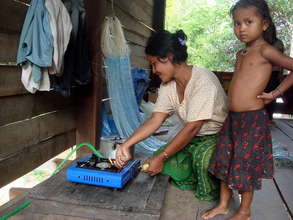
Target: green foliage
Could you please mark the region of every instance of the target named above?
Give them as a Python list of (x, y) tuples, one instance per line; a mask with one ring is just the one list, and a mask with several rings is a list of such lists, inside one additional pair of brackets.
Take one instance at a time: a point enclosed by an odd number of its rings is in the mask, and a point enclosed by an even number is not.
[[(243, 45), (238, 41), (233, 32), (232, 20), (229, 14), (229, 11), (234, 1), (230, 0), (167, 0), (166, 15), (166, 29), (172, 32), (181, 29), (185, 32), (188, 38), (187, 42), (189, 58), (188, 63), (193, 64), (217, 71), (233, 71), (235, 60), (235, 54)], [(292, 0), (270, 0), (273, 16), (276, 20), (275, 22), (278, 29), (280, 39), (284, 42), (286, 47), (288, 48), (291, 36), (293, 20), (292, 19)]]

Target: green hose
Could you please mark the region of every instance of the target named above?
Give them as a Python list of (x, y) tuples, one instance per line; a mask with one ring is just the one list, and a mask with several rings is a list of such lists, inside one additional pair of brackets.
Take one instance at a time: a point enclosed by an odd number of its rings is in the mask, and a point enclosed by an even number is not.
[[(80, 144), (76, 147), (76, 148), (72, 150), (60, 164), (56, 167), (51, 176), (55, 175), (65, 163), (72, 154), (83, 146), (85, 145), (91, 148), (91, 150), (99, 157), (103, 157), (101, 158), (105, 157), (95, 149), (90, 143), (85, 142)], [(9, 218), (17, 213), (28, 206), (32, 202), (25, 202), (24, 204), (18, 207), (12, 211), (10, 212), (6, 215), (0, 218), (0, 220), (5, 220)]]
[(29, 201), (25, 202), (24, 204), (13, 210), (6, 215), (0, 218), (0, 220), (5, 220), (9, 218), (17, 213), (28, 206), (28, 204), (29, 206), (31, 202), (27, 202)]
[(60, 169), (65, 163), (72, 154), (83, 146), (85, 145), (91, 148), (91, 149), (97, 156), (103, 158), (101, 157), (105, 157), (95, 149), (90, 143), (85, 142), (80, 144), (68, 154), (64, 160), (63, 158), (63, 161), (56, 167), (51, 176), (54, 176)]

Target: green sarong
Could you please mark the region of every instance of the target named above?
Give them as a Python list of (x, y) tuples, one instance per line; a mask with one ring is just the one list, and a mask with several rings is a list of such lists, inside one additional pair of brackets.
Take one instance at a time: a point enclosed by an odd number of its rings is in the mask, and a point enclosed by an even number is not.
[[(218, 199), (219, 195), (219, 181), (208, 172), (208, 168), (210, 159), (214, 150), (216, 142), (216, 135), (210, 135), (208, 136), (200, 136), (193, 138), (189, 144), (183, 149), (176, 154), (165, 160), (163, 169), (162, 174), (167, 175), (171, 177), (171, 184), (183, 190), (195, 190), (195, 196), (200, 200), (211, 200)], [(166, 148), (164, 146), (154, 152), (154, 156), (162, 152)]]

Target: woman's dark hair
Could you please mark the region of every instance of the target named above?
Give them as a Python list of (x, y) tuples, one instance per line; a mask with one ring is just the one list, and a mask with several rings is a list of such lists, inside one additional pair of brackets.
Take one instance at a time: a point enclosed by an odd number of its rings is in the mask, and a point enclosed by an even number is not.
[(276, 33), (276, 29), (270, 14), (270, 11), (267, 2), (264, 0), (240, 0), (231, 8), (230, 13), (233, 16), (236, 10), (240, 9), (241, 8), (255, 7), (262, 18), (268, 22), (269, 27), (264, 31), (263, 36), (264, 40), (268, 42), (269, 44), (273, 45), (275, 41), (277, 41)]
[(184, 62), (186, 61), (188, 56), (186, 43), (187, 37), (183, 31), (179, 30), (175, 33), (171, 33), (168, 31), (164, 30), (159, 32), (158, 32), (151, 36), (148, 40), (147, 45), (145, 49), (145, 53), (148, 55), (155, 56), (162, 59), (167, 57), (169, 54), (173, 55), (173, 63), (177, 63)]

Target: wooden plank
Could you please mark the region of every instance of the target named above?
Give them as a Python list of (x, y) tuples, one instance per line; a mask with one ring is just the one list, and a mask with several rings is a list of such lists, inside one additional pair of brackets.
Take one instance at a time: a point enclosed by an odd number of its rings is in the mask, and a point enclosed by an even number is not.
[[(273, 127), (271, 128), (272, 134), (273, 148), (287, 149), (290, 154), (293, 155), (293, 151), (292, 140), (278, 128), (277, 127)], [(278, 146), (275, 146), (276, 145)]]
[(19, 36), (18, 34), (0, 33), (0, 49), (1, 47), (0, 54), (0, 62), (16, 62), (17, 50), (18, 48)]
[(293, 169), (287, 168), (277, 168), (275, 172), (275, 179), (278, 186), (284, 198), (291, 213), (292, 215), (293, 211), (293, 199), (292, 201), (293, 195), (293, 190), (292, 186), (293, 178)]
[(138, 34), (135, 32), (133, 32), (125, 27), (123, 27), (123, 32), (124, 30), (125, 37), (129, 44), (134, 44), (144, 47), (146, 47), (147, 39), (148, 39), (147, 36), (143, 36)]
[[(132, 16), (128, 11), (124, 11), (124, 10), (118, 7), (115, 7), (115, 13), (116, 15), (119, 19), (123, 27), (124, 25), (127, 29), (131, 30), (136, 33), (147, 37), (151, 35), (152, 31)], [(111, 3), (112, 2), (107, 0), (106, 3), (107, 3), (105, 6), (105, 11), (109, 13), (112, 13)]]
[(146, 59), (145, 51), (144, 53), (145, 48), (141, 46), (133, 44), (130, 44), (130, 57), (131, 65), (132, 67), (143, 68), (148, 69), (150, 65), (149, 66), (149, 62)]
[(145, 56), (140, 56), (132, 55), (130, 56), (130, 60), (131, 64), (130, 62), (132, 68), (140, 68), (149, 69), (150, 67), (149, 63), (146, 59)]
[(11, 0), (1, 0), (0, 15), (0, 32), (5, 33), (18, 33), (20, 32), (25, 18), (26, 12), (28, 8), (26, 5), (18, 3), (18, 2)]
[(151, 6), (155, 5), (154, 4), (154, 1), (156, 0), (142, 0), (144, 1)]
[(290, 218), (281, 198), (274, 183), (272, 179), (265, 179), (267, 180), (263, 180), (263, 185), (261, 190), (257, 191), (255, 191), (255, 193), (252, 205), (252, 219), (255, 220), (275, 220), (279, 219), (286, 220), (290, 220)]
[(0, 161), (12, 154), (22, 150), (27, 147), (41, 142), (53, 136), (75, 129), (75, 114), (73, 110), (69, 109), (70, 110), (65, 110), (53, 112), (41, 115), (37, 117), (0, 127)]
[(125, 13), (129, 13), (135, 18), (133, 19), (137, 19), (142, 22), (151, 27), (152, 25), (152, 17), (153, 9), (147, 2), (143, 1), (133, 1), (125, 0), (122, 0), (118, 1), (114, 1), (115, 5), (115, 7), (117, 7), (124, 11)]
[(75, 130), (71, 130), (71, 131), (52, 137), (42, 142), (38, 143), (34, 145), (28, 146), (15, 154), (0, 161), (0, 187), (4, 186), (17, 178), (29, 172), (48, 160), (60, 153), (71, 147), (75, 144)]
[[(27, 199), (32, 201), (32, 205), (24, 212), (29, 211), (32, 213), (70, 216), (112, 220), (117, 219), (158, 220), (160, 216), (160, 212), (168, 180), (168, 176), (159, 175), (155, 177), (151, 177), (141, 172), (137, 177), (127, 184), (125, 188), (121, 190), (115, 190), (110, 188), (100, 187), (82, 184), (77, 184), (66, 181), (64, 169), (56, 175), (50, 178), (32, 189), (32, 191), (28, 194)], [(159, 191), (161, 196), (153, 196)], [(150, 198), (152, 199), (151, 204), (150, 203)]]
[(283, 121), (291, 127), (293, 128), (293, 120), (291, 119), (283, 119), (285, 120), (281, 120)]
[[(255, 192), (253, 202), (251, 207), (252, 211), (252, 220), (274, 220), (279, 219), (286, 220), (290, 220), (290, 219), (286, 210), (279, 194), (273, 180), (269, 179), (265, 179), (263, 182), (262, 189)], [(237, 192), (234, 192), (232, 202), (230, 205), (230, 211), (228, 215), (220, 215), (212, 219), (214, 220), (224, 220), (231, 216), (236, 212), (238, 208), (240, 203)], [(201, 215), (204, 210), (208, 210), (214, 206), (216, 202), (201, 201), (198, 209), (197, 216), (196, 220), (202, 220)]]
[(288, 124), (283, 121), (284, 120), (278, 119), (280, 120), (274, 120), (275, 123), (278, 128), (293, 141), (293, 128)]
[(21, 68), (17, 66), (0, 66), (0, 97), (5, 96), (15, 95), (20, 94), (27, 94), (28, 92), (24, 87), (21, 81)]
[[(292, 198), (293, 194), (293, 188), (291, 187), (293, 179), (293, 170), (289, 168), (276, 168), (275, 171), (275, 180), (286, 202), (289, 209), (292, 215), (293, 211), (293, 202)], [(273, 127), (272, 130), (273, 139), (282, 147), (287, 149), (289, 153), (289, 155), (293, 156), (293, 142), (292, 138), (293, 138), (292, 134), (293, 128), (286, 123), (282, 120), (274, 120), (276, 124), (277, 127)]]
[[(213, 218), (213, 220), (225, 220), (228, 218), (226, 217), (231, 217), (237, 210), (239, 206), (240, 203), (238, 193), (234, 192), (233, 197), (231, 200), (229, 210), (230, 208), (230, 212), (226, 215), (220, 215)], [(203, 218), (201, 218), (201, 216), (203, 213), (205, 211), (210, 209), (216, 205), (217, 201), (200, 201), (198, 208), (197, 206), (196, 215), (196, 220), (203, 220)]]
[(45, 113), (67, 108), (74, 105), (74, 97), (69, 97), (65, 98), (56, 92), (37, 92), (36, 94), (18, 95), (16, 96), (0, 97), (0, 126), (10, 123), (16, 122), (22, 120), (29, 119), (35, 116)]

